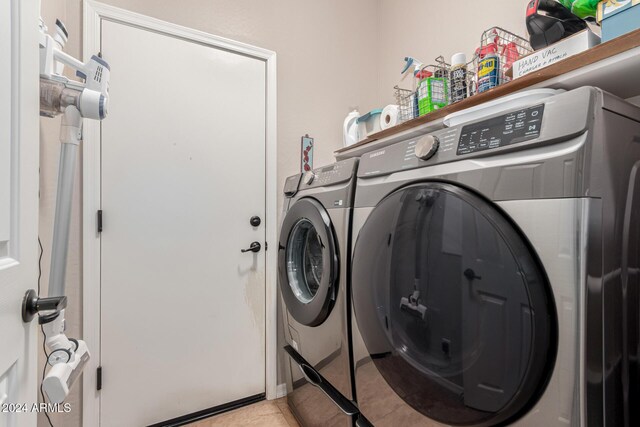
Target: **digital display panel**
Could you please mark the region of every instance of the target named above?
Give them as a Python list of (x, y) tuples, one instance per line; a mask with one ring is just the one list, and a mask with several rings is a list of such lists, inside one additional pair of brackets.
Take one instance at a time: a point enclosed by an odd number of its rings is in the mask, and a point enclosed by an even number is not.
[(542, 119), (544, 108), (544, 103), (537, 106), (516, 111), (480, 122), (464, 126), (462, 129), (458, 143), (457, 151), (457, 155), (462, 155), (497, 148), (532, 139), (539, 137), (541, 128)]

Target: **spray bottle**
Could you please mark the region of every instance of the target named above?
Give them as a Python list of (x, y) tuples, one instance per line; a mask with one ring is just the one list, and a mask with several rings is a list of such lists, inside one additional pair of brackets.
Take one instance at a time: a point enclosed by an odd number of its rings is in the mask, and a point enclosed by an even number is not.
[(477, 76), (478, 81), (477, 84), (479, 93), (492, 89), (500, 84), (499, 78), (500, 76), (500, 59), (498, 53), (498, 47), (496, 43), (491, 43), (480, 48)]
[[(413, 66), (413, 76), (417, 78), (418, 75), (421, 71), (423, 67), (423, 63), (415, 58), (411, 57), (404, 57), (405, 65), (401, 73), (403, 75), (407, 73), (409, 69)], [(415, 91), (416, 87), (416, 82), (414, 81), (412, 89)]]
[(417, 91), (419, 84), (421, 71), (423, 67), (423, 63), (415, 58), (411, 57), (404, 57), (405, 65), (401, 72), (404, 76), (413, 65), (413, 72), (414, 79), (412, 79), (412, 93), (413, 93), (410, 97), (411, 113), (409, 118), (414, 118), (419, 116), (419, 109), (418, 104)]
[(512, 67), (514, 62), (518, 60), (520, 56), (516, 42), (510, 42), (503, 46), (501, 54), (502, 58), (504, 58), (503, 70), (505, 75)]

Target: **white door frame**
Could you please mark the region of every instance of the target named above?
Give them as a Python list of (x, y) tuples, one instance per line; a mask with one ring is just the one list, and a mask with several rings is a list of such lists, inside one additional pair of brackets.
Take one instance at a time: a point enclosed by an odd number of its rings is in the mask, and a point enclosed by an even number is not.
[[(85, 60), (100, 50), (101, 42), (101, 21), (105, 20), (117, 22), (241, 54), (264, 61), (266, 66), (266, 175), (265, 179), (266, 207), (266, 240), (273, 249), (266, 252), (265, 309), (266, 316), (265, 347), (266, 398), (276, 399), (277, 381), (277, 316), (276, 312), (277, 294), (277, 199), (276, 64), (276, 53), (271, 51), (167, 22), (90, 0), (84, 0), (83, 53)], [(100, 237), (97, 231), (97, 212), (100, 208), (101, 174), (100, 140), (101, 128), (99, 122), (87, 120), (84, 124), (83, 165), (83, 336), (92, 354), (83, 376), (83, 427), (97, 427), (100, 423), (100, 401), (98, 392), (96, 370), (101, 363), (100, 358)], [(117, 70), (113, 70), (112, 76), (117, 76)]]

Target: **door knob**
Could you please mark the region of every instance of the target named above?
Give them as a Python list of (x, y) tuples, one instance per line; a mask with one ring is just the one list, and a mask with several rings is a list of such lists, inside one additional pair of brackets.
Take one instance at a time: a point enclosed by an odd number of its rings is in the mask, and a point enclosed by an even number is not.
[(261, 249), (261, 245), (259, 242), (255, 241), (251, 243), (249, 248), (240, 250), (243, 253), (248, 252), (252, 252), (256, 253), (260, 251)]
[(53, 311), (51, 315), (55, 316), (67, 306), (67, 296), (58, 296), (54, 297), (40, 298), (32, 288), (31, 290), (27, 291), (23, 300), (22, 311), (22, 317), (24, 322), (27, 323), (31, 321), (40, 311)]
[(261, 223), (261, 218), (258, 216), (252, 216), (250, 219), (250, 225), (253, 225), (251, 226), (256, 227), (260, 225)]
[(476, 280), (474, 279), (481, 280), (482, 278), (483, 277), (476, 275), (476, 274), (474, 270), (470, 268), (467, 268), (463, 273), (464, 276), (469, 280)]

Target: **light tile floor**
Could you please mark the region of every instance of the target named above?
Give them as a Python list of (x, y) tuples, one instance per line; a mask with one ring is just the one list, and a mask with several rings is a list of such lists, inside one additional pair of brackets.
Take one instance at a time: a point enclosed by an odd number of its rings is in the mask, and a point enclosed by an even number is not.
[(273, 401), (264, 401), (241, 408), (187, 425), (187, 427), (224, 427), (243, 426), (288, 427), (299, 427), (299, 425), (290, 411), (285, 398), (281, 398)]

